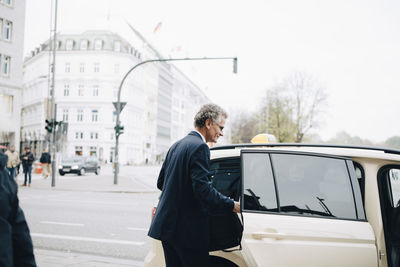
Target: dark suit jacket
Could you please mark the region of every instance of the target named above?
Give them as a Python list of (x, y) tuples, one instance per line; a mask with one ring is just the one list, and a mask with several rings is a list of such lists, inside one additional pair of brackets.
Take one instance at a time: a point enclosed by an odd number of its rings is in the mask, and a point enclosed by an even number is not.
[(230, 199), (217, 192), (212, 186), (208, 178), (210, 166), (210, 152), (208, 146), (202, 139), (198, 132), (192, 131), (185, 137), (173, 145), (168, 152), (160, 172), (157, 183), (157, 187), (162, 191), (155, 215), (151, 224), (148, 235), (158, 240), (174, 242), (183, 246), (191, 248), (200, 248), (204, 249), (208, 248), (209, 237), (208, 214), (210, 209), (217, 209), (221, 210), (232, 211), (235, 203)]
[(33, 247), (28, 226), (25, 219), (24, 214), (19, 205), (17, 193), (17, 185), (14, 180), (10, 178), (5, 168), (8, 157), (0, 152), (0, 266), (16, 266), (31, 267), (36, 266), (33, 250)]

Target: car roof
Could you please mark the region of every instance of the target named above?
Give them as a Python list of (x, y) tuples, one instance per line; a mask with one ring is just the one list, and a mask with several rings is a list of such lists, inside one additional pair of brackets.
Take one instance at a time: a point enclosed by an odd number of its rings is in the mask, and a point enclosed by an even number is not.
[(220, 146), (211, 148), (211, 158), (214, 158), (240, 156), (240, 152), (243, 150), (259, 150), (282, 151), (295, 151), (317, 153), (331, 155), (350, 157), (373, 158), (400, 161), (400, 150), (377, 147), (343, 145), (321, 144), (291, 143), (269, 143), (265, 144), (236, 144), (224, 146)]

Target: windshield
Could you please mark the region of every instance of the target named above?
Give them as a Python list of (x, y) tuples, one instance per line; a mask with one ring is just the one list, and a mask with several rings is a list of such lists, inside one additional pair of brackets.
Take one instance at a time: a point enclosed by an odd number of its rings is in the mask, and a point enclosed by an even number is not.
[(84, 161), (84, 158), (80, 157), (75, 157), (73, 158), (68, 158), (63, 160), (62, 162), (65, 163), (79, 163)]

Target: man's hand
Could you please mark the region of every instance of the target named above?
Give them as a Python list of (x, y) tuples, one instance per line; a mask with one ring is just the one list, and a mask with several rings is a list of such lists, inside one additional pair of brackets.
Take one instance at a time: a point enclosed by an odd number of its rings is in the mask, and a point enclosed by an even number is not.
[(233, 212), (240, 213), (240, 202), (238, 202), (234, 201), (234, 205)]

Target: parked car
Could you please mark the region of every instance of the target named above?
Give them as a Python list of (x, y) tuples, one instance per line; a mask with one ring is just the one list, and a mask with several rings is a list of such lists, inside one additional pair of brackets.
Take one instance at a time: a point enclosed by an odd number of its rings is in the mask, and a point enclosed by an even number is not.
[[(244, 227), (241, 245), (229, 250), (210, 251), (213, 266), (242, 267), (256, 266), (271, 267), (322, 267), (351, 267), (355, 266), (370, 267), (400, 267), (400, 182), (397, 178), (400, 172), (400, 150), (371, 147), (299, 144), (253, 144), (216, 147), (211, 149), (211, 181), (214, 187), (225, 195), (240, 201)], [(151, 249), (145, 259), (145, 266), (165, 266), (161, 242), (153, 239)], [(226, 217), (226, 222), (211, 232), (210, 240), (218, 241), (219, 237), (229, 235), (231, 221)], [(212, 217), (210, 221), (222, 219)]]
[(59, 167), (59, 173), (62, 177), (65, 174), (70, 173), (74, 173), (78, 175), (83, 175), (87, 172), (91, 172), (96, 174), (97, 176), (100, 172), (100, 164), (96, 157), (91, 157), (75, 156), (77, 157), (68, 158), (62, 161), (62, 163)]

